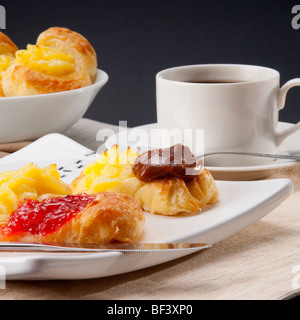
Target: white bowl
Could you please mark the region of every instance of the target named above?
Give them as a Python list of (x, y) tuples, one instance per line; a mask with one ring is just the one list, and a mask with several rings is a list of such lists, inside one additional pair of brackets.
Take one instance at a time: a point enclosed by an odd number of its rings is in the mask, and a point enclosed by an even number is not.
[(69, 128), (81, 118), (87, 110), (100, 90), (106, 83), (109, 77), (104, 71), (98, 69), (95, 83), (87, 87), (57, 93), (18, 97), (6, 97), (0, 98), (0, 143), (4, 143), (29, 140), (34, 140), (50, 133), (61, 133), (65, 131)]

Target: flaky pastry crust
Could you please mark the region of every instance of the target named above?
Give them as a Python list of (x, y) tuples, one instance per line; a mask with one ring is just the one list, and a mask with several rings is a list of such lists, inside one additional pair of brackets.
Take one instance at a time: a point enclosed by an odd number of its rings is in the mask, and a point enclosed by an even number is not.
[(145, 210), (156, 214), (165, 215), (175, 215), (179, 213), (185, 213), (196, 212), (217, 201), (219, 193), (213, 178), (208, 170), (204, 169), (194, 180), (187, 182), (179, 178), (169, 178), (151, 181), (146, 183), (134, 193), (134, 197), (142, 206)]
[(83, 210), (77, 214), (74, 218), (67, 222), (56, 231), (46, 236), (38, 235), (33, 235), (29, 233), (16, 234), (9, 236), (5, 236), (5, 232), (2, 233), (2, 238), (0, 233), (0, 241), (24, 241), (62, 243), (98, 243), (121, 242), (128, 242), (139, 239), (143, 231), (145, 220), (144, 214), (142, 209), (136, 201), (127, 195), (120, 193), (100, 193), (95, 195), (95, 199)]
[[(169, 216), (175, 215), (179, 213), (188, 213), (195, 212), (204, 208), (208, 205), (218, 201), (219, 192), (214, 179), (209, 171), (204, 168), (200, 174), (195, 177), (192, 181), (187, 182), (179, 178), (171, 178), (159, 179), (148, 182), (142, 182), (137, 177), (133, 176), (124, 179), (117, 185), (109, 190), (113, 192), (121, 192), (127, 194), (135, 199), (142, 207), (146, 211), (151, 213)], [(73, 194), (78, 194), (84, 192), (90, 194), (94, 192), (84, 187), (84, 183), (85, 176), (83, 171), (70, 185)]]
[[(0, 33), (0, 55), (10, 56), (15, 57), (15, 54), (18, 49), (18, 48), (15, 44), (8, 36), (1, 32)], [(0, 85), (0, 97), (4, 97), (5, 96), (2, 88), (2, 76), (1, 74)], [(1, 73), (5, 71), (6, 70), (1, 70)]]
[(15, 44), (8, 36), (1, 32), (0, 33), (0, 55), (3, 54), (8, 54), (15, 55), (15, 53), (18, 49), (18, 48)]
[(81, 88), (92, 84), (95, 80), (97, 69), (97, 59), (96, 54), (92, 46), (87, 39), (78, 33), (66, 28), (53, 27), (40, 34), (37, 40), (36, 46), (57, 49), (64, 53), (72, 55), (74, 59), (75, 70), (73, 72), (58, 76), (47, 74), (33, 70), (21, 64), (16, 63), (9, 67), (3, 75), (3, 91), (6, 96), (18, 96), (35, 95), (59, 92), (64, 91)]
[(81, 60), (81, 63), (88, 73), (90, 77), (92, 83), (95, 81), (97, 69), (97, 58), (96, 53), (94, 49), (88, 40), (80, 34), (67, 28), (56, 27), (52, 27), (40, 34), (37, 40), (37, 45), (61, 49), (64, 52), (70, 53), (75, 56), (75, 59)]

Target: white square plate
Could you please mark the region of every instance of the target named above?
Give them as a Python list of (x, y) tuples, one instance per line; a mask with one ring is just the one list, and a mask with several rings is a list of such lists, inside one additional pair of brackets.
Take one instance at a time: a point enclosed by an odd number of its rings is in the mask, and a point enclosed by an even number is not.
[[(293, 191), (293, 186), (291, 181), (287, 179), (271, 179), (273, 180), (232, 182), (226, 181), (217, 181), (220, 194), (218, 203), (207, 208), (200, 213), (186, 216), (169, 217), (145, 213), (146, 221), (142, 242), (202, 242), (214, 244), (241, 230), (266, 215), (286, 199)], [(108, 276), (133, 271), (152, 266), (185, 256), (196, 251), (196, 250), (188, 250), (161, 252), (133, 253), (110, 252), (100, 253), (72, 253), (68, 254), (52, 253), (34, 253), (0, 252), (0, 265), (5, 272), (6, 279), (84, 279)], [(57, 164), (62, 180), (69, 184), (80, 173), (86, 164), (96, 159), (98, 155), (70, 139), (60, 134), (50, 134), (40, 139), (23, 149), (0, 160), (0, 172), (17, 169), (26, 164), (32, 162), (42, 167), (53, 163)]]

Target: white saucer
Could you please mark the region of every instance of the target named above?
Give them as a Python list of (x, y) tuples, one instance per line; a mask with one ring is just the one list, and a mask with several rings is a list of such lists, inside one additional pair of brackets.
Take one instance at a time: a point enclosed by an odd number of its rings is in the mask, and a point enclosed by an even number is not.
[[(226, 180), (237, 181), (261, 179), (271, 175), (277, 170), (295, 165), (297, 162), (289, 160), (274, 160), (266, 163), (264, 158), (260, 164), (253, 166), (212, 166), (206, 165), (206, 167), (212, 174), (216, 180)], [(125, 137), (130, 136), (138, 137), (138, 134), (135, 135), (135, 131), (143, 129), (150, 134), (150, 130), (157, 128), (157, 124), (153, 123), (133, 128), (124, 129), (115, 135), (111, 136), (106, 140), (105, 147), (108, 148), (112, 147), (114, 144), (118, 144), (121, 149), (131, 145), (134, 148), (140, 148), (143, 152), (144, 146), (147, 146), (148, 141), (144, 142), (142, 138), (134, 142), (127, 141), (126, 145), (122, 145), (126, 139)], [(280, 148), (279, 152), (290, 153), (300, 153), (300, 131), (298, 131), (285, 140)], [(295, 125), (294, 124), (283, 122), (279, 122), (278, 127), (279, 132), (291, 127)]]

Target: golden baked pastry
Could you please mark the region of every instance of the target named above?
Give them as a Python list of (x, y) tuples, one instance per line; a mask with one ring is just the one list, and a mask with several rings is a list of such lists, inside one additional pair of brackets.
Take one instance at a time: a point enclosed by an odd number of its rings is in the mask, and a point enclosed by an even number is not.
[[(218, 191), (214, 180), (208, 170), (205, 169), (192, 181), (187, 182), (179, 178), (172, 178), (160, 179), (149, 182), (147, 182), (134, 192), (134, 197), (146, 211), (163, 215), (175, 215), (178, 213), (182, 213), (195, 212), (218, 200)], [(124, 191), (126, 190), (124, 185), (122, 185)]]
[(15, 53), (18, 49), (18, 48), (15, 44), (8, 36), (1, 32), (0, 33), (0, 54), (8, 54), (15, 55)]
[(0, 231), (0, 241), (24, 241), (62, 243), (92, 243), (129, 242), (138, 239), (142, 234), (145, 221), (143, 210), (133, 198), (121, 193), (100, 193), (95, 195), (89, 196), (84, 194), (51, 199), (46, 199), (40, 202), (30, 200), (23, 203), (17, 210), (13, 212), (8, 222)]
[(97, 59), (96, 54), (92, 46), (87, 39), (78, 33), (66, 28), (53, 27), (40, 34), (35, 45), (28, 45), (26, 50), (18, 50), (16, 53), (16, 61), (4, 72), (2, 83), (5, 96), (20, 96), (44, 94), (65, 91), (84, 87), (92, 84), (95, 80), (97, 69)]
[(56, 166), (53, 164), (44, 168), (40, 168), (33, 164), (28, 164), (15, 171), (7, 171), (0, 174), (0, 225), (6, 223), (9, 218), (11, 213), (17, 208), (20, 203), (26, 199), (36, 200), (47, 197), (54, 197), (71, 194), (71, 190), (69, 186), (60, 180), (60, 176)]
[(204, 169), (191, 181), (184, 181), (183, 179), (175, 177), (169, 177), (146, 182), (140, 180), (132, 173), (132, 164), (139, 155), (136, 151), (129, 148), (124, 152), (119, 152), (119, 148), (115, 145), (110, 149), (101, 154), (97, 161), (87, 165), (81, 173), (70, 185), (74, 195), (83, 192), (90, 194), (103, 191), (112, 192), (122, 192), (127, 194), (134, 198), (142, 206), (144, 210), (152, 213), (164, 215), (173, 215), (184, 212), (194, 212), (202, 209), (206, 206), (217, 201), (219, 193), (215, 182), (212, 176), (208, 170)]
[(88, 40), (80, 34), (69, 29), (68, 28), (52, 27), (40, 34), (37, 40), (37, 45), (55, 49), (57, 48), (61, 50), (62, 52), (71, 54), (78, 63), (83, 65), (84, 69), (86, 69), (90, 77), (92, 84), (95, 80), (97, 71), (97, 58), (96, 53), (94, 49)]
[(13, 42), (10, 38), (1, 32), (0, 33), (0, 97), (3, 97), (4, 95), (2, 88), (2, 78), (3, 74), (15, 61), (15, 54), (18, 49), (18, 48)]

